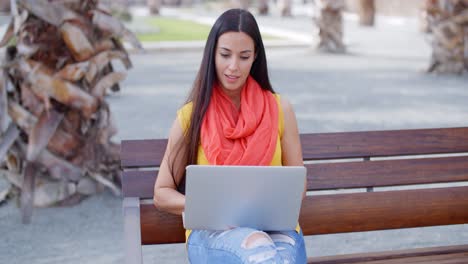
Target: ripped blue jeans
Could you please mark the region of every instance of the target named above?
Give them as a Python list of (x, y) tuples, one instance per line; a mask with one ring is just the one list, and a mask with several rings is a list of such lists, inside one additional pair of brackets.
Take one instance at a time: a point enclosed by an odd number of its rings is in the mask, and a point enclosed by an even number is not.
[(190, 263), (194, 264), (203, 263), (221, 263), (225, 264), (244, 263), (272, 263), (281, 264), (286, 263), (290, 264), (297, 263), (306, 263), (307, 260), (303, 235), (295, 231), (269, 232), (260, 231), (250, 228), (241, 227), (223, 231), (193, 230), (188, 240), (187, 245), (188, 255)]

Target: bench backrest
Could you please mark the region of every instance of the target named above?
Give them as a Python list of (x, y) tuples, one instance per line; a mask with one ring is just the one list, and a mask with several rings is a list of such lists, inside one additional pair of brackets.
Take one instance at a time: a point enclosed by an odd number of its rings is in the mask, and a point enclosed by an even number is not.
[[(468, 223), (468, 186), (435, 187), (427, 184), (462, 182), (468, 182), (468, 127), (454, 128), (328, 133), (300, 134), (304, 159), (307, 168), (308, 190), (313, 192), (304, 199), (300, 217), (300, 224), (305, 235), (365, 231)], [(167, 142), (164, 138), (155, 140), (123, 140), (121, 147), (122, 185), (124, 197), (136, 197), (140, 199), (141, 244), (177, 243), (185, 241), (184, 231), (180, 217), (156, 210), (152, 203), (153, 187)], [(415, 189), (378, 191), (373, 188), (425, 184)], [(323, 190), (352, 189), (365, 188), (365, 192), (323, 194)], [(389, 159), (380, 159), (380, 157), (396, 157)]]

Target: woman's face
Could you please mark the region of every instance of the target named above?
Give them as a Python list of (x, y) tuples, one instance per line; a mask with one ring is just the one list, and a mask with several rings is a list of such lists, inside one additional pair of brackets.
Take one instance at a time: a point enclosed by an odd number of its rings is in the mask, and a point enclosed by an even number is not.
[(221, 86), (226, 93), (231, 94), (240, 91), (250, 73), (251, 68), (255, 58), (255, 48), (253, 39), (245, 33), (241, 32), (226, 32), (219, 37), (217, 42), (215, 59), (216, 71), (217, 77)]

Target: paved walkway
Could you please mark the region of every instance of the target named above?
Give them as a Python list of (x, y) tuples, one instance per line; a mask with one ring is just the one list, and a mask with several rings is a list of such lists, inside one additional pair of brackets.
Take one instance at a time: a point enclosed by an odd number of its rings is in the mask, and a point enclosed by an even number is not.
[[(376, 28), (359, 28), (350, 16), (346, 21), (346, 41), (350, 53), (343, 55), (329, 55), (317, 53), (306, 46), (268, 48), (267, 53), (271, 78), (275, 89), (289, 98), (295, 107), (301, 132), (354, 131), (358, 130), (466, 126), (468, 114), (468, 77), (425, 75), (424, 70), (428, 63), (429, 47), (413, 22), (401, 25), (396, 22), (379, 23)], [(88, 199), (75, 207), (38, 209), (34, 211), (32, 224), (25, 226), (20, 224), (20, 215), (13, 201), (0, 207), (0, 263), (123, 263), (121, 199), (106, 192)], [(177, 108), (182, 104), (193, 80), (201, 59), (201, 52), (195, 48), (188, 51), (181, 49), (170, 52), (151, 52), (144, 54), (133, 54), (132, 59), (135, 66), (122, 86), (122, 92), (108, 97), (119, 131), (116, 140), (124, 138), (149, 138), (166, 137)], [(468, 243), (468, 225), (458, 226), (306, 237), (308, 255), (323, 255), (415, 247)], [(145, 246), (143, 250), (145, 263), (186, 263), (184, 245)], [(306, 16), (289, 19), (279, 20), (268, 18), (258, 18), (261, 26), (274, 28), (304, 36), (308, 36), (310, 21)], [(201, 13), (200, 18), (208, 16)]]

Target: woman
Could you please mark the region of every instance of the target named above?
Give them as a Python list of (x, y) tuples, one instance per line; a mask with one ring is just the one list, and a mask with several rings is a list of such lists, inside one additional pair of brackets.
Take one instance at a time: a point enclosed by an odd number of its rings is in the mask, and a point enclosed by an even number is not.
[[(217, 19), (208, 36), (201, 65), (187, 103), (179, 111), (171, 129), (167, 148), (154, 189), (154, 203), (157, 208), (181, 216), (185, 205), (185, 167), (190, 164), (303, 166), (301, 148), (295, 115), (289, 102), (275, 93), (269, 81), (265, 52), (258, 26), (253, 16), (247, 10), (233, 9), (225, 12)], [(304, 242), (300, 228), (286, 232), (265, 232), (248, 228), (239, 227), (224, 231), (187, 230), (187, 246), (190, 263), (306, 263), (306, 256)]]

